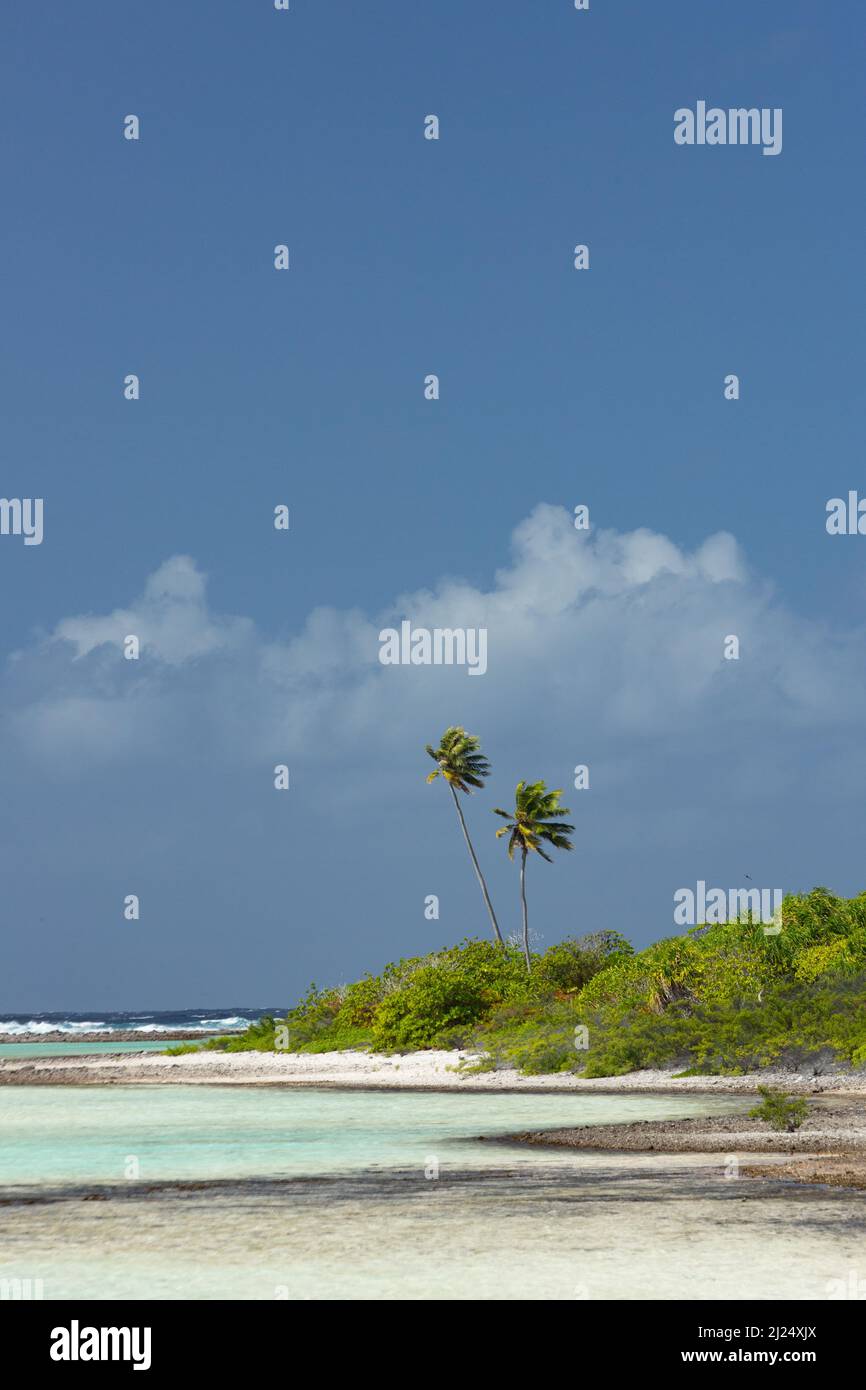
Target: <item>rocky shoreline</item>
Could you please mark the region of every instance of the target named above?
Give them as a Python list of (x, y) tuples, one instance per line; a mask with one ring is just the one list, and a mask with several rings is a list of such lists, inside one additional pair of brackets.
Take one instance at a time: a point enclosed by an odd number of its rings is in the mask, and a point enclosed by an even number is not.
[(730, 1152), (734, 1149), (750, 1151), (790, 1153), (815, 1151), (816, 1146), (841, 1145), (846, 1152), (866, 1152), (866, 1103), (854, 1101), (845, 1103), (816, 1100), (801, 1127), (792, 1133), (775, 1131), (766, 1121), (750, 1118), (745, 1114), (584, 1126), (554, 1130), (529, 1131), (511, 1136), (512, 1140), (542, 1145), (597, 1150), (614, 1149), (621, 1152)]
[[(798, 1181), (866, 1189), (866, 1101), (836, 1097), (831, 1100), (816, 1098), (801, 1128), (791, 1133), (773, 1130), (765, 1121), (740, 1114), (591, 1126), (522, 1132), (508, 1136), (506, 1142), (592, 1151), (653, 1154), (723, 1154), (727, 1163), (735, 1158), (738, 1172), (748, 1176), (782, 1178)], [(788, 1157), (790, 1161), (740, 1164), (741, 1154)]]

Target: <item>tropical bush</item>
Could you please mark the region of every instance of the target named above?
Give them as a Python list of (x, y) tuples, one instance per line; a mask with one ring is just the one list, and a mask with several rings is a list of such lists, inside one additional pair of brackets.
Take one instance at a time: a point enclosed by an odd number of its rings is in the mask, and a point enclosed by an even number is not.
[[(818, 1068), (866, 1065), (866, 893), (846, 901), (820, 888), (784, 899), (781, 934), (769, 935), (751, 918), (718, 925), (703, 925), (637, 952), (615, 931), (601, 931), (579, 939), (567, 939), (532, 957), (528, 973), (519, 947), (472, 939), (427, 956), (404, 959), (347, 986), (319, 990), (315, 985), (282, 1021), (264, 1020), (241, 1036), (207, 1044), (232, 1050), (274, 1048), (281, 1026), (293, 1052), (359, 1047), (388, 1051), (455, 1046), (486, 1054), (480, 1067), (518, 1067), (528, 1074), (574, 1070), (588, 1077), (612, 1076), (643, 1068), (663, 1068), (693, 1073), (740, 1073), (768, 1066)], [(578, 1028), (588, 1030), (588, 1047), (584, 1047)]]
[[(471, 1041), (478, 1025), (500, 1007), (524, 1004), (536, 1011), (546, 1002), (576, 992), (610, 962), (628, 953), (632, 948), (616, 932), (603, 932), (578, 940), (566, 940), (532, 957), (533, 969), (528, 975), (522, 951), (518, 946), (471, 939), (423, 957), (408, 958), (387, 965), (379, 976), (368, 975), (353, 984), (323, 990), (314, 985), (282, 1022), (292, 1051), (321, 1051), (364, 1046), (383, 1051), (464, 1046)], [(276, 1047), (276, 1022), (263, 1019), (260, 1024), (233, 1039), (215, 1039), (210, 1045), (227, 1050)]]
[[(532, 1070), (537, 1056), (556, 1054), (569, 1068), (591, 1078), (616, 1075), (643, 1068), (676, 1068), (692, 1073), (740, 1073), (772, 1065), (794, 1067), (860, 1066), (866, 1063), (866, 895), (845, 901), (820, 888), (807, 895), (787, 898), (783, 906), (783, 932), (774, 937), (752, 920), (698, 927), (682, 936), (660, 941), (638, 954), (615, 954), (570, 1001), (568, 1008), (547, 1007), (519, 1020), (497, 1010), (481, 1026), (477, 1041), (501, 1064)], [(574, 1029), (579, 1023), (589, 1031), (588, 1050), (575, 1048)]]

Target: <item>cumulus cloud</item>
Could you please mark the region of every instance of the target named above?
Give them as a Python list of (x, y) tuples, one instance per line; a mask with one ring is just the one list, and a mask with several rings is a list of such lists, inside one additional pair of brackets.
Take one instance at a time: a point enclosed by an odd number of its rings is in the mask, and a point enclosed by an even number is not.
[(105, 616), (86, 615), (64, 619), (57, 626), (53, 639), (72, 645), (76, 659), (104, 646), (120, 647), (128, 634), (137, 636), (147, 655), (169, 665), (177, 665), (219, 652), (238, 651), (253, 628), (247, 620), (235, 618), (216, 618), (208, 612), (206, 601), (206, 579), (189, 556), (175, 556), (164, 563), (147, 579), (141, 599), (133, 608), (116, 610)]
[[(862, 714), (863, 646), (861, 633), (834, 633), (793, 616), (751, 572), (733, 536), (712, 534), (691, 553), (646, 528), (629, 533), (577, 531), (564, 509), (542, 503), (515, 529), (511, 557), (486, 591), (449, 578), (428, 590), (400, 595), (384, 613), (314, 608), (300, 633), (284, 643), (272, 640), (248, 618), (215, 613), (208, 606), (206, 578), (186, 555), (169, 559), (149, 577), (138, 600), (108, 613), (62, 618), (47, 639), (16, 655), (5, 680), (9, 733), (32, 751), (107, 758), (175, 752), (193, 727), (198, 745), (209, 740), (229, 759), (259, 761), (272, 755), (341, 757), (345, 750), (387, 745), (426, 721), (433, 735), (439, 724), (471, 715), (507, 734), (534, 718), (572, 745), (577, 724), (583, 745), (637, 736), (711, 736), (720, 724), (771, 728), (846, 723)], [(462, 667), (384, 667), (378, 662), (379, 630), (407, 618), (416, 627), (485, 627), (488, 631), (488, 673), (473, 682)], [(123, 660), (122, 642), (131, 633), (142, 641), (139, 662)], [(732, 633), (740, 639), (740, 661), (724, 660), (724, 641)]]

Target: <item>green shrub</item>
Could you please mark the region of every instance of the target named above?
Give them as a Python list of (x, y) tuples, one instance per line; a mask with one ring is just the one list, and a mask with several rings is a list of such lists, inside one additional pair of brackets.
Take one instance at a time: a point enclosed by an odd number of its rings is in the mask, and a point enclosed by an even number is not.
[(434, 1047), (446, 1040), (451, 1044), (468, 1032), (470, 1026), (478, 1021), (485, 1011), (485, 995), (478, 983), (454, 973), (449, 976), (431, 967), (417, 972), (407, 987), (386, 997), (377, 1010), (372, 1031), (374, 1049), (405, 1051)]
[(567, 939), (552, 946), (534, 961), (531, 982), (531, 992), (540, 998), (555, 992), (569, 993), (581, 989), (602, 970), (609, 967), (614, 960), (623, 959), (634, 953), (631, 945), (615, 931), (597, 933), (580, 939)]
[[(770, 936), (748, 915), (736, 922), (700, 926), (636, 952), (618, 932), (602, 931), (557, 943), (533, 958), (529, 976), (518, 948), (499, 949), (493, 942), (473, 940), (428, 955), (400, 960), (347, 986), (311, 989), (286, 1016), (290, 1050), (315, 1052), (360, 1047), (388, 1050), (466, 1046), (489, 1054), (491, 1066), (517, 1067), (531, 1074), (572, 1070), (594, 1078), (645, 1068), (677, 1069), (693, 1074), (736, 1074), (771, 1065), (866, 1065), (866, 893), (845, 901), (818, 887), (810, 893), (784, 899), (781, 934)], [(227, 1051), (274, 1048), (276, 1022), (265, 1018), (239, 1036), (213, 1040), (204, 1046)], [(589, 1051), (575, 1048), (576, 1025), (589, 1029)]]
[(518, 950), (509, 948), (504, 951), (489, 942), (468, 941), (458, 948), (450, 948), (416, 964), (414, 969), (396, 976), (376, 1009), (372, 1027), (372, 1046), (378, 1050), (410, 1050), (419, 1048), (460, 1046), (477, 1023), (500, 1001), (525, 996), (529, 987), (524, 964)]
[(761, 1103), (748, 1112), (750, 1117), (761, 1119), (769, 1123), (774, 1130), (794, 1132), (801, 1126), (808, 1113), (808, 1102), (803, 1098), (788, 1097), (783, 1091), (760, 1085), (758, 1089), (763, 1099)]

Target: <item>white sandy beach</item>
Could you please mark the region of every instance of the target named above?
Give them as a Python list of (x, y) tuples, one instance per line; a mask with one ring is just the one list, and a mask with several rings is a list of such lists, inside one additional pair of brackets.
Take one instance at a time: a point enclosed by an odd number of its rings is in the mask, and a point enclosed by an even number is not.
[(562, 1073), (529, 1077), (511, 1069), (467, 1075), (458, 1068), (477, 1059), (477, 1054), (460, 1051), (427, 1051), (393, 1056), (354, 1050), (311, 1054), (250, 1052), (234, 1053), (198, 1052), (169, 1057), (160, 1053), (108, 1054), (0, 1059), (0, 1084), (228, 1084), (487, 1091), (637, 1092), (754, 1093), (760, 1083), (778, 1086), (793, 1094), (866, 1095), (866, 1073), (767, 1072), (737, 1076), (699, 1076), (677, 1077), (666, 1071), (648, 1070), (615, 1077), (588, 1079)]

